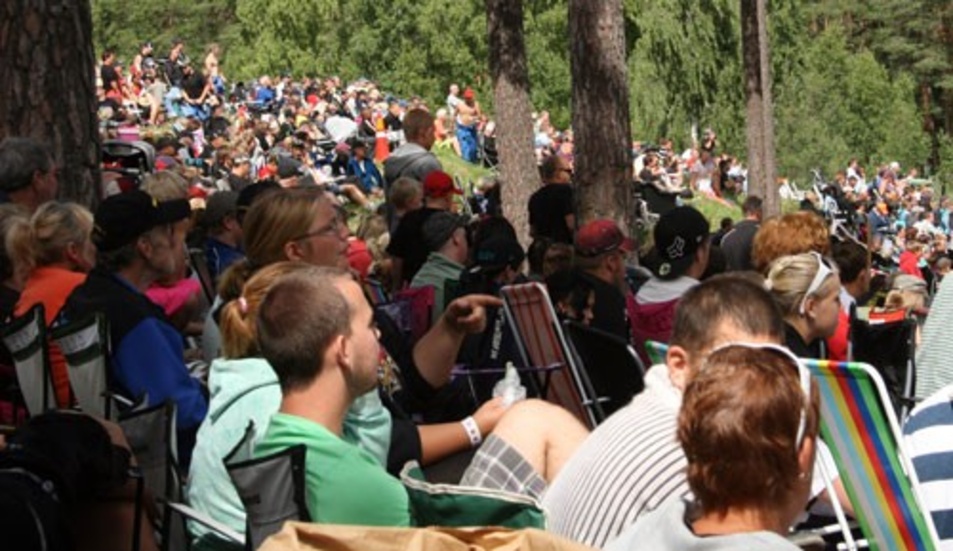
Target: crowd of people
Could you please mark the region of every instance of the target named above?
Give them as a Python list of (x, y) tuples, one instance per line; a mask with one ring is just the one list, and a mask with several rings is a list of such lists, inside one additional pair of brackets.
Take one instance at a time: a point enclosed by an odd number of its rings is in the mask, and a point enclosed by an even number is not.
[[(48, 327), (57, 327), (97, 311), (108, 321), (110, 379), (115, 391), (132, 399), (176, 404), (177, 451), (191, 507), (242, 533), (245, 512), (222, 461), (253, 422), (258, 456), (304, 443), (306, 503), (315, 523), (414, 526), (410, 497), (397, 476), (409, 460), (429, 468), (471, 452), (455, 483), (530, 495), (546, 509), (549, 531), (586, 545), (610, 549), (798, 548), (785, 538), (804, 512), (827, 517), (834, 501), (853, 511), (838, 477), (829, 488), (813, 472), (837, 469), (819, 434), (819, 393), (798, 358), (847, 359), (847, 329), (853, 309), (870, 306), (870, 319), (926, 319), (919, 339), (917, 395), (933, 396), (915, 409), (905, 425), (923, 479), (937, 483), (927, 502), (943, 540), (953, 540), (950, 499), (949, 398), (953, 382), (945, 330), (953, 318), (953, 283), (941, 283), (950, 266), (948, 204), (889, 166), (863, 187), (863, 172), (852, 162), (840, 190), (822, 190), (862, 217), (860, 226), (902, 250), (892, 269), (888, 257), (874, 267), (865, 242), (822, 217), (824, 203), (763, 221), (761, 198), (745, 197), (742, 222), (727, 221), (715, 233), (699, 210), (684, 204), (661, 214), (648, 247), (639, 248), (614, 221), (576, 219), (571, 134), (556, 137), (544, 112), (537, 117), (541, 186), (526, 204), (533, 243), (525, 250), (501, 209), (498, 186), (468, 198), (431, 150), (450, 146), (470, 161), (486, 155), (487, 122), (471, 90), (451, 85), (447, 103), (433, 115), (418, 98), (406, 106), (384, 99), (370, 82), (342, 86), (338, 79), (262, 81), (231, 99), (213, 47), (196, 72), (178, 40), (165, 60), (156, 60), (146, 43), (123, 78), (110, 51), (103, 55), (103, 101), (126, 126), (135, 86), (173, 85), (150, 99), (136, 129), (167, 119), (176, 134), (153, 136), (154, 167), (131, 182), (122, 166), (104, 166), (104, 199), (95, 210), (56, 200), (59, 179), (50, 149), (33, 138), (6, 138), (0, 145), (0, 228), (4, 235), (0, 311), (8, 320), (42, 303)], [(644, 390), (595, 428), (545, 398), (529, 372), (520, 374), (529, 398), (512, 404), (492, 395), (493, 385), (457, 376), (456, 365), (498, 368), (523, 361), (500, 299), (502, 287), (532, 280), (544, 284), (561, 319), (570, 319), (634, 346), (647, 366)], [(109, 424), (83, 427), (111, 455), (112, 471), (90, 461), (59, 473), (56, 456), (63, 448), (46, 441), (71, 422), (47, 413), (32, 418), (0, 454), (0, 484), (17, 490), (0, 496), (2, 511), (31, 511), (47, 542), (89, 538), (77, 522), (86, 504), (127, 490), (119, 469), (135, 458)], [(709, 131), (697, 148), (699, 166), (726, 170), (690, 169), (689, 187), (716, 196), (742, 187), (740, 173)], [(429, 296), (426, 322), (409, 333), (380, 309), (380, 296)], [(51, 342), (50, 361), (57, 408), (75, 406), (65, 359)], [(642, 181), (656, 176), (672, 145), (645, 151)], [(195, 542), (214, 543), (216, 533), (195, 523), (189, 527)], [(666, 356), (653, 366), (646, 340), (668, 344)], [(67, 498), (28, 508), (49, 488)]]

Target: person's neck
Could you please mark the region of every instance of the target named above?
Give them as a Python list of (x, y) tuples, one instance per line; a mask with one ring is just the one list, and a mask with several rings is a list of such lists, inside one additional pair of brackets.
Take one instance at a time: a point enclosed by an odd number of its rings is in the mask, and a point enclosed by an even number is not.
[(127, 281), (140, 291), (144, 293), (158, 278), (154, 273), (141, 263), (138, 262), (116, 271), (116, 274)]
[(221, 233), (213, 235), (210, 235), (211, 238), (221, 243), (237, 249), (238, 243), (237, 238), (232, 235), (231, 232), (226, 231)]
[(804, 343), (809, 344), (816, 338), (805, 316), (797, 315), (788, 317), (786, 321), (797, 331)]
[(699, 536), (712, 535), (721, 535), (767, 531), (773, 532), (783, 536), (787, 533), (788, 527), (778, 514), (754, 508), (731, 508), (723, 513), (716, 512), (704, 513), (690, 524), (694, 533)]
[(279, 412), (303, 418), (321, 425), (340, 437), (343, 431), (343, 422), (347, 411), (353, 399), (347, 389), (342, 385), (332, 384), (326, 380), (327, 376), (322, 374), (305, 389), (300, 391), (293, 391), (284, 393)]
[(32, 186), (28, 186), (18, 190), (7, 192), (7, 196), (11, 202), (24, 208), (31, 214), (35, 212), (39, 206), (39, 203), (35, 194), (32, 190)]
[(844, 289), (849, 295), (855, 299), (859, 299), (865, 292), (864, 287), (860, 280), (863, 278), (858, 278), (858, 280), (856, 281), (845, 283), (842, 285)]

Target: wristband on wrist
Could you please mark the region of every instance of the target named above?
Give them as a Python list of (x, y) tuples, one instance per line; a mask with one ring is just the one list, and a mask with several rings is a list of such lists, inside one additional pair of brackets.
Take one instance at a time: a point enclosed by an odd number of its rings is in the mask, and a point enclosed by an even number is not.
[(478, 447), (482, 442), (482, 434), (475, 420), (472, 416), (469, 416), (460, 422), (461, 423), (470, 441), (471, 447)]

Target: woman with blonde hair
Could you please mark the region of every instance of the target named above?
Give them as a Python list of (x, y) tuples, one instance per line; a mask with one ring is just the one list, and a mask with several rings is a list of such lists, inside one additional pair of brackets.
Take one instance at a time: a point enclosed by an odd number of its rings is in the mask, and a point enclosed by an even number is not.
[[(28, 275), (13, 314), (20, 317), (37, 304), (43, 304), (46, 324), (50, 326), (59, 314), (71, 292), (86, 280), (86, 275), (96, 264), (96, 250), (91, 240), (93, 228), (93, 215), (87, 208), (74, 203), (49, 202), (40, 206), (29, 220), (22, 219), (11, 227), (6, 237), (8, 250), (17, 265)], [(69, 407), (71, 403), (69, 381), (65, 359), (55, 343), (50, 343), (50, 360), (56, 404), (60, 407)]]
[(837, 326), (840, 309), (840, 279), (835, 265), (816, 252), (780, 257), (771, 263), (765, 285), (779, 307), (786, 326), (786, 346), (799, 357), (826, 359), (825, 339), (832, 336)]
[[(239, 532), (244, 531), (245, 516), (241, 502), (224, 468), (223, 459), (229, 451), (243, 436), (248, 423), (254, 421), (258, 436), (263, 434), (271, 415), (277, 411), (281, 400), (281, 393), (277, 377), (267, 362), (260, 356), (256, 342), (256, 324), (258, 308), (273, 283), (285, 275), (310, 269), (309, 265), (302, 262), (278, 262), (262, 268), (243, 285), (239, 296), (225, 304), (221, 310), (222, 356), (211, 364), (209, 380), (209, 412), (199, 429), (190, 469), (189, 484), (187, 490), (190, 505)], [(210, 531), (194, 523), (189, 527), (195, 538), (207, 538)]]

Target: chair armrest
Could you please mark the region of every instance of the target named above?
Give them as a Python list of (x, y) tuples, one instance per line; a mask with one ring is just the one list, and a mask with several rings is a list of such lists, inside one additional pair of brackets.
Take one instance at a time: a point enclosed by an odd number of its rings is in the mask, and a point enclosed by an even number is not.
[(196, 522), (208, 528), (224, 539), (243, 545), (245, 544), (245, 539), (244, 535), (237, 532), (222, 523), (217, 521), (182, 503), (168, 501), (164, 504), (185, 518)]

